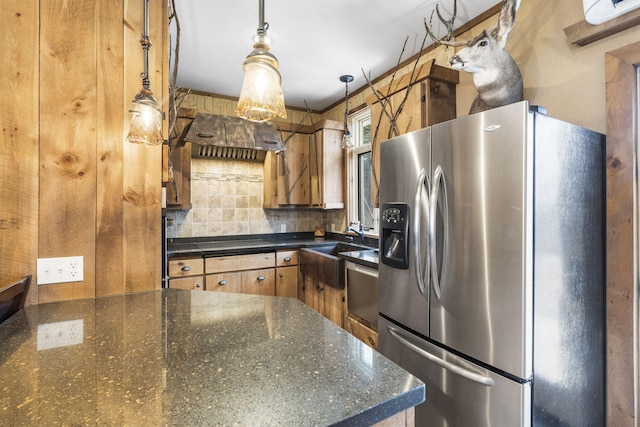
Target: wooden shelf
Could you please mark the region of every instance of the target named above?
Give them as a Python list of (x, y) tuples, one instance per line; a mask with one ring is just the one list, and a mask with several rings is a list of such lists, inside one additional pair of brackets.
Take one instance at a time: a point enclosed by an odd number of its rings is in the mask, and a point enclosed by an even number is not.
[(636, 9), (621, 16), (599, 25), (592, 25), (583, 20), (564, 29), (565, 34), (568, 40), (573, 44), (583, 46), (602, 39), (640, 24), (640, 9)]

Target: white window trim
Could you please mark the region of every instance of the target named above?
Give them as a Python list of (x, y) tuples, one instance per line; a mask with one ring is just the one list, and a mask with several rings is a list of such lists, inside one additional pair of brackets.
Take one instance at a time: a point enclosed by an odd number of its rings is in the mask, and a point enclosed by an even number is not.
[[(367, 107), (349, 116), (348, 125), (353, 137), (354, 142), (356, 146), (348, 152), (347, 170), (348, 182), (348, 205), (346, 221), (348, 225), (357, 220), (358, 204), (357, 184), (358, 156), (360, 154), (372, 150), (370, 143), (363, 146), (358, 146), (361, 139), (361, 126), (371, 121), (370, 108)], [(379, 209), (374, 207), (374, 229), (366, 232), (367, 235), (378, 236), (379, 230), (378, 214)]]

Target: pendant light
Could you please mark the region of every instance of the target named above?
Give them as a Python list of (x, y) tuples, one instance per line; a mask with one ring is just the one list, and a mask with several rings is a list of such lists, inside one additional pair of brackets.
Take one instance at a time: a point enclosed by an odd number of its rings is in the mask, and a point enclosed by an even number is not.
[(142, 89), (135, 97), (130, 112), (132, 116), (129, 133), (126, 138), (128, 142), (149, 145), (158, 145), (162, 144), (164, 139), (162, 135), (162, 111), (150, 88), (150, 82), (148, 70), (148, 51), (151, 45), (148, 34), (149, 30), (148, 5), (148, 0), (143, 0), (144, 18), (144, 28), (142, 37), (140, 41), (143, 49), (144, 61), (144, 70), (141, 75), (142, 79)]
[(281, 85), (281, 76), (278, 70), (278, 61), (269, 51), (269, 39), (267, 35), (268, 24), (264, 20), (264, 0), (259, 0), (259, 25), (253, 46), (254, 50), (246, 57), (243, 66), (245, 74), (244, 80), (236, 110), (239, 116), (252, 121), (264, 121), (269, 120), (276, 116), (286, 119), (286, 113)]
[(348, 112), (349, 114), (348, 97), (349, 93), (348, 88), (348, 84), (354, 80), (354, 77), (351, 75), (343, 75), (339, 77), (341, 82), (345, 83), (345, 111), (344, 128), (344, 132), (342, 141), (341, 146), (342, 149), (350, 149), (354, 147), (353, 138), (349, 130), (348, 125)]

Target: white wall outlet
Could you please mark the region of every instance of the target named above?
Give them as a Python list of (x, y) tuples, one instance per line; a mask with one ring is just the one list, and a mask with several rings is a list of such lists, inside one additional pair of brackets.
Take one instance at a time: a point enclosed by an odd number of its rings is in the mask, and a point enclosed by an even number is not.
[(283, 233), (287, 232), (286, 231), (286, 224), (281, 224), (280, 231)]
[(59, 347), (74, 345), (83, 343), (83, 318), (73, 320), (41, 324), (37, 324), (37, 350), (44, 350)]
[(83, 281), (83, 256), (71, 256), (73, 257), (51, 258), (37, 258), (37, 285), (57, 283), (61, 283)]

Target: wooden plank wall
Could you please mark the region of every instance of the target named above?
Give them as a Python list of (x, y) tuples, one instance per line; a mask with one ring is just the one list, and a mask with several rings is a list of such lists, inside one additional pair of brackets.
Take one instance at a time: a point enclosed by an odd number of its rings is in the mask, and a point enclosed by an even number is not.
[[(32, 274), (36, 267), (38, 227), (38, 127), (39, 119), (38, 96), (40, 85), (38, 70), (34, 65), (38, 62), (38, 35), (39, 9), (37, 0), (25, 0), (18, 2), (0, 2), (0, 25), (2, 33), (0, 40), (0, 84), (3, 100), (0, 107), (1, 111), (0, 172), (2, 195), (0, 199), (0, 284), (9, 283), (27, 274)], [(37, 301), (32, 291), (28, 298), (27, 304)]]
[[(0, 207), (0, 285), (26, 274), (36, 275), (36, 258), (84, 256), (84, 282), (36, 286), (34, 280), (27, 304), (119, 294), (155, 289), (161, 287), (161, 226), (162, 148), (132, 145), (124, 141), (128, 130), (130, 102), (141, 87), (140, 74), (143, 68), (143, 52), (139, 41), (143, 30), (143, 1), (75, 0), (11, 0), (0, 3), (0, 24), (3, 28), (1, 88), (3, 98), (0, 154), (3, 195)], [(153, 45), (149, 53), (151, 87), (160, 104), (167, 99), (168, 53), (168, 0), (149, 0), (150, 37)]]

